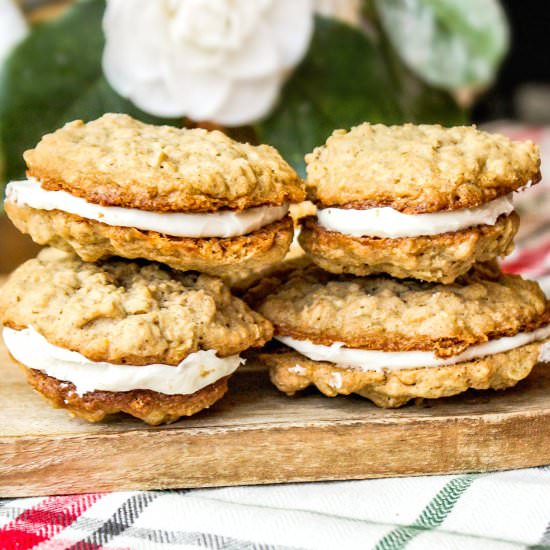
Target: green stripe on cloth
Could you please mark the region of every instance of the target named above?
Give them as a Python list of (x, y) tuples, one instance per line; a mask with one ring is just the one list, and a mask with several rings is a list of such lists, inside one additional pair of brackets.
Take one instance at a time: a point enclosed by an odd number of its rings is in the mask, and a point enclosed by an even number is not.
[(426, 506), (415, 521), (411, 525), (397, 527), (381, 539), (374, 548), (374, 550), (401, 550), (415, 537), (424, 531), (431, 530), (441, 525), (445, 519), (450, 513), (462, 495), (471, 485), (478, 476), (475, 473), (455, 478), (449, 481)]

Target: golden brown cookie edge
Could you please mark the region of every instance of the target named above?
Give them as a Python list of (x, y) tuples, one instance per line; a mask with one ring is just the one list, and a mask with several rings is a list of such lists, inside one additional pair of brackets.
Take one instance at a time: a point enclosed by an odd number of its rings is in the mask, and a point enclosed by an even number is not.
[[(244, 278), (247, 274), (276, 263), (284, 258), (292, 242), (294, 232), (292, 219), (288, 215), (283, 218), (246, 235), (227, 238), (206, 238), (172, 237), (157, 232), (140, 230), (136, 228), (112, 226), (57, 210), (49, 211), (36, 209), (7, 202), (4, 207), (10, 219), (21, 232), (28, 234), (38, 244), (51, 246), (76, 253), (83, 261), (94, 262), (116, 256), (132, 260), (140, 258), (165, 264), (174, 269), (182, 271), (194, 270), (223, 278), (230, 283), (236, 278)], [(236, 271), (244, 273), (239, 277), (234, 276)]]
[(385, 273), (397, 278), (412, 278), (425, 281), (449, 284), (469, 271), (476, 263), (485, 262), (508, 255), (513, 249), (513, 241), (519, 227), (519, 216), (514, 212), (500, 216), (495, 225), (481, 225), (457, 231), (430, 236), (407, 237), (397, 238), (356, 237), (323, 228), (314, 217), (305, 218), (299, 238), (300, 244), (314, 262), (324, 269), (335, 274), (346, 273), (362, 276)]
[(223, 397), (227, 391), (229, 375), (189, 395), (169, 395), (149, 390), (136, 390), (121, 392), (97, 391), (85, 393), (82, 397), (76, 393), (75, 387), (72, 383), (56, 379), (37, 370), (21, 366), (26, 371), (28, 383), (49, 402), (52, 407), (65, 409), (72, 415), (94, 423), (103, 421), (107, 416), (123, 412), (141, 420), (150, 425), (156, 425), (172, 423), (185, 416), (191, 416), (211, 406)]
[(537, 363), (542, 343), (538, 342), (516, 348), (508, 351), (467, 362), (447, 366), (407, 369), (392, 371), (361, 371), (357, 369), (346, 369), (327, 362), (314, 361), (294, 351), (282, 351), (278, 353), (259, 353), (259, 359), (269, 366), (272, 383), (282, 392), (291, 395), (313, 385), (326, 396), (347, 395), (355, 393), (372, 400), (376, 406), (390, 408), (399, 407), (414, 399), (435, 399), (456, 395), (470, 389), (503, 389), (514, 386), (521, 380), (527, 377)]

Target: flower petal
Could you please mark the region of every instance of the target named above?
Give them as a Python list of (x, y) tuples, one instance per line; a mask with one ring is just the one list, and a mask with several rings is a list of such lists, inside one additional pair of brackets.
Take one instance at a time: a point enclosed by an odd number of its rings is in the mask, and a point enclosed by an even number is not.
[(307, 50), (312, 36), (314, 25), (314, 5), (312, 0), (276, 0), (271, 6), (266, 15), (272, 29), (280, 55), (283, 68), (291, 68), (301, 61)]
[(18, 7), (12, 0), (0, 0), (0, 63), (3, 63), (13, 48), (26, 36), (28, 29), (25, 19)]
[(241, 50), (231, 52), (227, 55), (221, 68), (222, 73), (234, 79), (255, 79), (267, 76), (277, 71), (281, 65), (281, 59), (271, 27), (264, 21), (259, 21), (255, 32), (251, 34)]
[(126, 90), (133, 86), (134, 81), (159, 79), (161, 75), (159, 61), (165, 55), (162, 42), (154, 38), (165, 35), (166, 26), (166, 15), (163, 9), (164, 1), (152, 2), (145, 0), (134, 0), (133, 7), (137, 10), (137, 14), (132, 10), (128, 10), (128, 3), (124, 0), (109, 0), (103, 20), (103, 26), (106, 38), (103, 60), (104, 71), (109, 81), (117, 91), (123, 95), (127, 94)]
[(168, 42), (170, 47), (172, 57), (177, 56), (178, 62), (178, 66), (187, 70), (195, 71), (208, 70), (215, 70), (222, 65), (225, 55), (225, 51), (221, 50), (206, 50), (189, 41), (183, 40), (176, 41), (172, 39)]
[(226, 100), (231, 88), (231, 81), (226, 77), (218, 73), (209, 71), (182, 71), (168, 67), (165, 74), (165, 79), (169, 91), (172, 97), (177, 99), (179, 103), (185, 106), (185, 111), (181, 113), (197, 121), (212, 120), (212, 116)]
[(228, 94), (226, 101), (221, 105), (217, 112), (210, 117), (210, 120), (228, 126), (237, 126), (249, 124), (255, 122), (267, 114), (272, 108), (278, 96), (284, 77), (281, 72), (262, 79), (236, 82)]
[(179, 97), (173, 95), (164, 82), (160, 80), (144, 81), (136, 83), (132, 88), (127, 96), (135, 105), (144, 111), (153, 115), (161, 117), (172, 118), (183, 116), (187, 113), (187, 109)]
[(102, 58), (102, 66), (104, 74), (107, 80), (113, 88), (117, 92), (124, 97), (128, 97), (136, 79), (133, 73), (133, 67), (128, 61), (128, 56), (126, 51), (119, 45), (120, 39), (115, 40), (110, 40), (106, 42)]

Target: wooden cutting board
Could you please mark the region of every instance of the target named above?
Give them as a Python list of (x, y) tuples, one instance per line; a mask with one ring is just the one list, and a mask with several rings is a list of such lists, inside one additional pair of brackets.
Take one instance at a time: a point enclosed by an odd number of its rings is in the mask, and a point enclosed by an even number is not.
[(550, 463), (550, 366), (540, 365), (528, 380), (505, 392), (470, 392), (462, 396), (395, 410), (380, 410), (359, 397), (326, 398), (314, 391), (306, 391), (302, 397), (289, 398), (279, 393), (270, 385), (266, 370), (260, 365), (253, 365), (237, 372), (231, 380), (229, 394), (209, 410), (189, 419), (164, 427), (148, 427), (128, 417), (120, 416), (108, 423), (93, 425), (72, 418), (64, 411), (51, 409), (42, 398), (26, 385), (23, 373), (12, 363), (2, 345), (0, 349), (0, 402), (3, 406), (0, 421), (0, 496), (5, 497), (138, 489), (154, 489), (365, 478), (517, 468)]

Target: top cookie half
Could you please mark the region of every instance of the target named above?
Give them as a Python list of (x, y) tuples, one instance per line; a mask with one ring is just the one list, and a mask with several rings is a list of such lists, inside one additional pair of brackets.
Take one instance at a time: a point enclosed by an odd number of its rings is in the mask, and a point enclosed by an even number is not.
[(91, 361), (133, 365), (165, 364), (177, 365), (189, 355), (200, 350), (215, 350), (219, 358), (237, 354), (251, 347), (260, 347), (273, 336), (271, 324), (231, 294), (228, 288), (217, 278), (195, 272), (181, 273), (156, 264), (140, 263), (118, 260), (96, 263), (85, 263), (75, 256), (53, 249), (43, 249), (36, 258), (28, 261), (14, 271), (0, 293), (0, 323), (17, 331), (32, 327), (53, 345), (82, 354)]
[(439, 357), (450, 357), (461, 353), (471, 346), (524, 332), (531, 332), (550, 323), (550, 304), (537, 283), (517, 276), (501, 274), (495, 264), (480, 264), (467, 275), (450, 285), (427, 283), (410, 279), (398, 280), (386, 276), (362, 277), (330, 274), (313, 266), (280, 275), (276, 274), (252, 288), (247, 295), (247, 301), (255, 305), (257, 310), (274, 324), (276, 336), (284, 336), (327, 346), (342, 342), (346, 348), (388, 351), (433, 351)]
[(89, 202), (107, 206), (116, 206), (161, 212), (212, 212), (222, 209), (240, 210), (263, 205), (281, 205), (287, 202), (299, 202), (305, 198), (299, 177), (274, 148), (266, 145), (255, 146), (237, 142), (218, 131), (211, 132), (201, 129), (181, 129), (173, 127), (148, 125), (121, 114), (107, 114), (92, 122), (74, 121), (51, 134), (44, 136), (37, 146), (24, 154), (29, 176), (38, 179), (46, 190), (64, 190)]
[(541, 179), (539, 149), (532, 141), (515, 142), (504, 136), (478, 130), (475, 126), (446, 128), (439, 125), (415, 125), (389, 126), (365, 123), (350, 130), (336, 130), (323, 146), (317, 148), (306, 157), (308, 179), (307, 184), (310, 198), (320, 206), (341, 206), (358, 209), (386, 206), (405, 213), (413, 214), (472, 208), (516, 190), (530, 183), (537, 183)]

